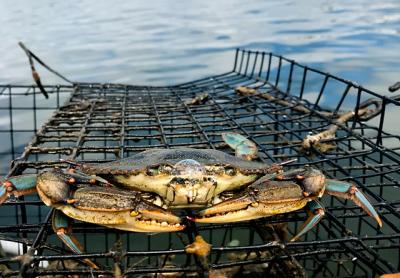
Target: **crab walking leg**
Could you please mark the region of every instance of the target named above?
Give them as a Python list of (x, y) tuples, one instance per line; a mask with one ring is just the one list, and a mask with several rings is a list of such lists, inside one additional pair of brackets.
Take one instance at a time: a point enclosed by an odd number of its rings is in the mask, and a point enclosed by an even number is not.
[(106, 180), (102, 178), (95, 175), (89, 175), (85, 173), (80, 170), (76, 169), (77, 168), (82, 168), (83, 163), (76, 162), (69, 160), (64, 159), (60, 159), (60, 162), (64, 162), (72, 166), (76, 168), (72, 168), (69, 169), (67, 174), (72, 176), (78, 179), (82, 182), (86, 181), (92, 184), (99, 183), (103, 183), (103, 184), (111, 186), (111, 184)]
[(25, 174), (27, 175), (22, 175), (8, 178), (0, 184), (0, 204), (4, 202), (8, 197), (12, 196), (16, 197), (36, 192), (36, 188), (37, 174)]
[[(33, 193), (37, 192), (36, 191), (37, 180), (38, 174), (26, 174), (24, 175), (14, 176), (7, 179), (3, 181), (0, 185), (0, 204), (6, 200), (11, 196), (17, 197)], [(52, 173), (56, 174), (64, 179), (67, 184), (72, 184), (87, 183), (96, 184), (98, 183), (108, 185), (110, 184), (107, 181), (99, 177), (92, 175), (87, 175), (79, 171), (68, 172), (60, 171), (53, 171)]]
[[(52, 218), (52, 226), (54, 231), (57, 235), (63, 242), (67, 246), (76, 254), (82, 254), (84, 250), (80, 243), (72, 233), (72, 227), (70, 219), (66, 216), (59, 210), (54, 210)], [(98, 269), (97, 265), (89, 259), (83, 259), (83, 261), (93, 269)]]
[(308, 218), (300, 230), (290, 241), (295, 241), (297, 240), (303, 235), (309, 231), (318, 224), (325, 214), (324, 208), (320, 205), (318, 201), (313, 200), (308, 203), (306, 207), (309, 216)]
[(357, 205), (363, 209), (366, 213), (375, 219), (380, 227), (382, 227), (382, 222), (378, 214), (372, 205), (364, 195), (359, 190), (356, 186), (348, 182), (341, 181), (328, 179), (326, 181), (326, 186), (325, 191), (327, 194), (342, 198), (351, 200)]

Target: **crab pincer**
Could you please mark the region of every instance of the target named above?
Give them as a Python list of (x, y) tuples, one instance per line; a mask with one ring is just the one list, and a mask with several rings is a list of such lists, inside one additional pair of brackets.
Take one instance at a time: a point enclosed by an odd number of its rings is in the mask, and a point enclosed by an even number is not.
[(283, 182), (279, 181), (270, 180), (268, 176), (258, 180), (246, 189), (245, 193), (236, 197), (229, 199), (205, 209), (199, 212), (199, 216), (193, 221), (205, 223), (221, 223), (251, 220), (297, 210), (304, 207), (308, 201), (302, 194), (302, 188), (294, 182), (288, 181)]
[(352, 200), (356, 205), (360, 207), (370, 216), (374, 218), (380, 227), (382, 227), (382, 222), (378, 214), (370, 202), (362, 192), (353, 184), (349, 182), (331, 179), (326, 178), (321, 171), (310, 167), (306, 167), (286, 172), (279, 177), (282, 180), (296, 180), (302, 187), (304, 191), (303, 194), (314, 199), (321, 197), (325, 194), (345, 199)]
[(319, 170), (308, 167), (298, 169), (275, 175), (266, 176), (258, 180), (247, 188), (243, 194), (216, 204), (210, 207), (200, 211), (194, 221), (205, 223), (220, 223), (250, 220), (298, 210), (304, 207), (307, 209), (309, 216), (301, 229), (298, 233), (292, 240), (296, 240), (310, 230), (321, 220), (324, 215), (324, 209), (321, 204), (317, 201), (323, 194), (327, 194), (351, 200), (359, 206), (377, 221), (378, 225), (382, 227), (382, 221), (372, 205), (362, 193), (353, 185), (347, 182), (327, 179)]
[(54, 207), (70, 217), (79, 220), (92, 223), (128, 231), (149, 232), (169, 232), (182, 230), (185, 226), (180, 224), (180, 218), (165, 210), (157, 206), (142, 199), (139, 192), (108, 187), (93, 186), (78, 188), (74, 191), (63, 177), (54, 172), (44, 172), (38, 176), (37, 185), (37, 189), (41, 198), (46, 205)]
[(382, 227), (382, 221), (376, 211), (372, 205), (361, 191), (353, 184), (348, 182), (335, 180), (331, 179), (327, 179), (325, 192), (330, 195), (342, 198), (351, 200), (357, 205), (363, 209), (368, 215), (374, 218), (380, 227)]
[(37, 174), (27, 174), (18, 176), (11, 177), (1, 182), (0, 187), (0, 204), (7, 200), (11, 196), (19, 197), (20, 196), (25, 195), (36, 192), (36, 182)]

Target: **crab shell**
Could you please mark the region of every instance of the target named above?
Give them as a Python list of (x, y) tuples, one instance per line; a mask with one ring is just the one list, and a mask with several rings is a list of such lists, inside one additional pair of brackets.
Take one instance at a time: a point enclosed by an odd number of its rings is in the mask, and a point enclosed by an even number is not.
[(161, 197), (161, 204), (170, 207), (199, 207), (210, 203), (214, 197), (225, 191), (236, 190), (247, 186), (263, 175), (281, 170), (281, 166), (275, 165), (269, 165), (252, 161), (246, 161), (217, 150), (207, 149), (203, 150), (199, 149), (179, 148), (181, 149), (154, 149), (142, 152), (128, 158), (108, 163), (94, 164), (84, 164), (80, 165), (82, 171), (87, 174), (98, 176), (117, 186), (137, 191), (155, 193)]

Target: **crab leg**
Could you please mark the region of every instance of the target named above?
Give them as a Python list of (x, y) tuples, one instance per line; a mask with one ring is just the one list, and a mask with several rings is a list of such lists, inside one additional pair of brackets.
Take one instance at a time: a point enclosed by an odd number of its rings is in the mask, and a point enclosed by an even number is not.
[[(25, 175), (14, 176), (7, 179), (0, 184), (0, 204), (4, 202), (8, 197), (13, 196), (17, 197), (29, 194), (36, 192), (37, 174), (23, 174)], [(67, 172), (55, 171), (53, 172), (56, 173), (61, 177), (65, 179), (66, 183), (73, 184), (88, 183), (93, 184), (102, 183), (100, 184), (110, 185), (107, 181), (99, 177), (92, 175), (88, 175), (76, 170)]]
[[(59, 210), (54, 210), (52, 218), (52, 226), (54, 231), (57, 235), (63, 242), (67, 246), (76, 254), (82, 254), (84, 249), (76, 238), (72, 233), (72, 227), (70, 219), (66, 216)], [(98, 269), (97, 265), (89, 259), (83, 259), (83, 261), (93, 269)]]
[(4, 202), (8, 197), (12, 196), (16, 197), (36, 192), (36, 186), (37, 174), (26, 174), (22, 175), (8, 178), (0, 184), (0, 204)]
[(111, 186), (111, 184), (106, 180), (100, 177), (94, 175), (90, 175), (86, 174), (79, 170), (75, 169), (70, 169), (66, 172), (64, 172), (65, 174), (66, 175), (75, 180), (73, 180), (74, 182), (72, 183), (88, 183), (93, 185), (96, 184), (103, 184), (109, 186)]
[(307, 204), (306, 208), (309, 216), (305, 223), (303, 225), (299, 232), (291, 239), (291, 241), (295, 241), (297, 240), (303, 235), (309, 231), (318, 224), (325, 214), (324, 209), (317, 201), (313, 200)]
[(328, 179), (326, 181), (326, 186), (325, 191), (327, 194), (342, 198), (351, 200), (357, 205), (363, 209), (366, 213), (375, 219), (380, 227), (382, 227), (382, 222), (378, 214), (372, 205), (364, 195), (356, 186), (348, 182), (341, 181)]

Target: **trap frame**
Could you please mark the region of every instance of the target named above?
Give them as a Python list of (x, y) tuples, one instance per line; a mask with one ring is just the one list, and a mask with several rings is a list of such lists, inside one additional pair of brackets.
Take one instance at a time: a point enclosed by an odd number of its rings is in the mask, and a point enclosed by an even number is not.
[[(300, 64), (284, 57), (270, 53), (237, 49), (235, 55), (233, 69), (225, 73), (173, 86), (160, 87), (117, 84), (77, 83), (62, 85), (42, 86), (50, 97), (46, 100), (39, 86), (0, 85), (0, 112), (4, 121), (0, 134), (4, 145), (1, 154), (1, 175), (14, 175), (49, 170), (55, 167), (68, 167), (60, 158), (88, 162), (112, 161), (151, 148), (173, 148), (177, 147), (214, 148), (233, 153), (223, 142), (220, 134), (227, 131), (240, 133), (256, 143), (261, 161), (271, 163), (296, 158), (296, 162), (287, 165), (284, 169), (293, 169), (307, 164), (320, 169), (329, 177), (354, 182), (367, 196), (382, 218), (383, 228), (379, 229), (378, 225), (353, 203), (328, 196), (321, 198), (327, 210), (324, 219), (297, 242), (282, 241), (287, 232), (290, 239), (307, 217), (304, 210), (254, 221), (219, 225), (191, 225), (181, 233), (153, 234), (128, 233), (80, 222), (74, 224), (74, 233), (83, 244), (87, 253), (80, 255), (73, 254), (54, 236), (50, 221), (51, 209), (47, 207), (34, 195), (9, 200), (0, 207), (0, 239), (19, 244), (21, 257), (6, 255), (0, 258), (0, 265), (4, 266), (3, 276), (16, 275), (31, 277), (42, 275), (114, 275), (120, 271), (124, 277), (151, 277), (169, 275), (201, 276), (210, 271), (222, 270), (230, 275), (256, 273), (280, 276), (289, 274), (294, 277), (369, 277), (400, 271), (400, 240), (399, 135), (385, 132), (385, 119), (400, 103), (395, 99), (380, 95), (349, 81)], [(373, 98), (377, 116), (369, 121), (357, 116), (340, 126), (334, 139), (328, 140), (336, 146), (325, 150), (313, 148), (307, 152), (301, 151), (301, 141), (308, 135), (323, 131), (335, 121), (324, 112), (357, 111), (368, 98)], [(186, 254), (183, 248), (199, 233), (214, 247), (206, 262)], [(93, 270), (83, 264), (71, 265), (70, 261), (90, 257), (102, 266), (99, 270)], [(239, 86), (256, 88), (258, 93), (254, 95), (238, 95), (235, 90)], [(287, 101), (286, 105), (263, 98), (262, 93)], [(207, 95), (197, 103), (190, 102), (201, 94)], [(299, 112), (298, 106), (306, 107), (309, 113)], [(31, 115), (20, 121), (21, 114)]]

